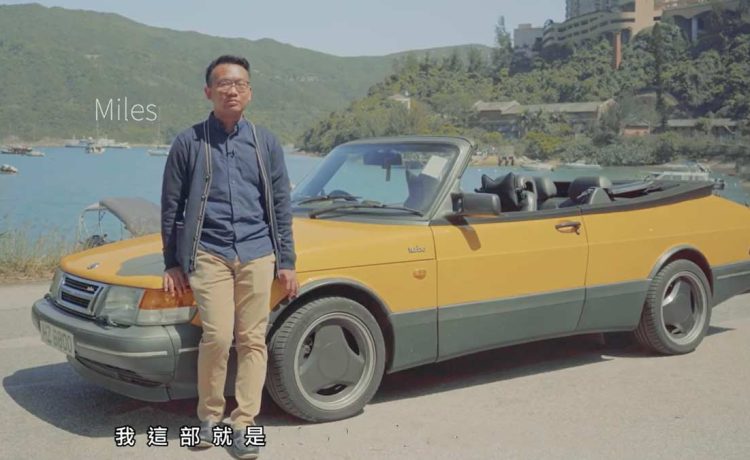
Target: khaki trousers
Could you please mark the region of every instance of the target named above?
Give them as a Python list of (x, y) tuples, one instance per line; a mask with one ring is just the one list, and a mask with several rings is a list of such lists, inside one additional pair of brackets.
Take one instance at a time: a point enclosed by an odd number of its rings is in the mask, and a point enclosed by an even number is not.
[(197, 416), (202, 421), (211, 420), (217, 422), (223, 420), (225, 408), (224, 390), (226, 379), (228, 357), (234, 334), (237, 357), (237, 375), (235, 385), (235, 395), (238, 406), (230, 415), (232, 428), (243, 431), (247, 425), (253, 425), (260, 410), (262, 389), (266, 378), (267, 352), (265, 340), (274, 270), (275, 255), (271, 254), (241, 265), (237, 259), (231, 264), (215, 255), (199, 250), (196, 257), (195, 270), (188, 279), (196, 301), (202, 322), (203, 331), (198, 354), (198, 397)]

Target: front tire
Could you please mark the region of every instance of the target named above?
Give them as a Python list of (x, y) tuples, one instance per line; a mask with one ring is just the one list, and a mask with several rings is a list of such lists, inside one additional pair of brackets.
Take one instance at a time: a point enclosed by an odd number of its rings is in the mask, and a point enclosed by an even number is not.
[(709, 327), (711, 314), (711, 295), (710, 286), (705, 274), (695, 263), (687, 260), (676, 260), (663, 267), (653, 279), (649, 289), (639, 325), (635, 332), (636, 338), (640, 344), (658, 353), (669, 355), (682, 354), (692, 352), (702, 341)]
[(358, 414), (375, 394), (382, 378), (385, 365), (385, 348), (383, 336), (377, 321), (365, 307), (351, 299), (340, 297), (323, 297), (305, 304), (287, 318), (273, 335), (269, 344), (269, 361), (267, 388), (273, 400), (285, 411), (304, 420), (315, 422), (339, 420)]

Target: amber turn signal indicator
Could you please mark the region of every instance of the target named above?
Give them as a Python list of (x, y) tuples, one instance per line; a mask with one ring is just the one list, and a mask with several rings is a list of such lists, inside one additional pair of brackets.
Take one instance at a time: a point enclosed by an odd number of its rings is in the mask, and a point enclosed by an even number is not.
[(154, 289), (146, 289), (142, 298), (139, 308), (146, 310), (153, 310), (195, 306), (195, 302), (192, 291), (187, 291), (180, 295), (173, 295), (162, 290)]

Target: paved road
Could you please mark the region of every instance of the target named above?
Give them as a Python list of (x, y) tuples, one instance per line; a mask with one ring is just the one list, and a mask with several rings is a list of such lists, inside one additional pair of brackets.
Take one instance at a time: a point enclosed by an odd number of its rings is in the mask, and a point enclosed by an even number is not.
[[(494, 351), (387, 376), (374, 401), (359, 416), (340, 422), (310, 425), (287, 416), (267, 400), (260, 421), (265, 424), (269, 444), (262, 459), (482, 459), (517, 458), (588, 459), (617, 458), (750, 459), (750, 294), (732, 300), (715, 309), (710, 332), (696, 353), (675, 357), (653, 357), (632, 349), (603, 348), (594, 336), (561, 339)], [(229, 459), (228, 451), (218, 448), (195, 452), (179, 447), (179, 427), (193, 423), (195, 400), (153, 404), (131, 400), (86, 383), (71, 370), (61, 354), (41, 343), (30, 321), (30, 303), (46, 291), (46, 283), (0, 287), (0, 374), (3, 380), (0, 401), (0, 459), (80, 459), (96, 458)], [(131, 425), (137, 432), (135, 448), (116, 448), (112, 437), (115, 426)], [(145, 447), (147, 426), (160, 425), (169, 428), (169, 447)]]

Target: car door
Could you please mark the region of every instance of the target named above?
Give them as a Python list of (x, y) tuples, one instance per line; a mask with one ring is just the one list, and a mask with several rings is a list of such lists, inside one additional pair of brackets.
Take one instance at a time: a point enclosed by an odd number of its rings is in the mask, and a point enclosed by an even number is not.
[(490, 348), (542, 338), (564, 335), (575, 331), (585, 299), (585, 280), (588, 250), (586, 230), (577, 207), (570, 208), (508, 213), (498, 217), (482, 218), (465, 217), (460, 222), (437, 219), (431, 225), (436, 246), (438, 318), (438, 358), (444, 359)]

